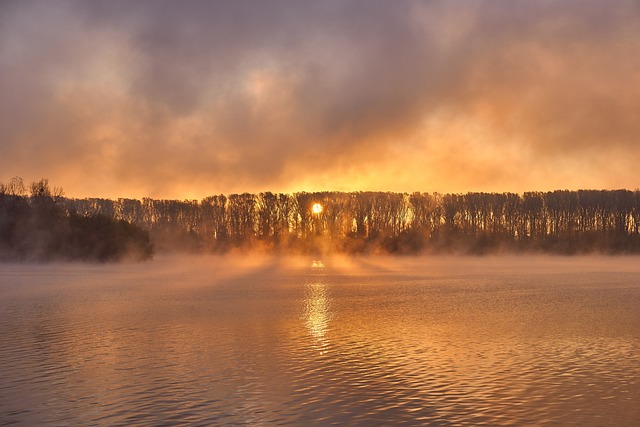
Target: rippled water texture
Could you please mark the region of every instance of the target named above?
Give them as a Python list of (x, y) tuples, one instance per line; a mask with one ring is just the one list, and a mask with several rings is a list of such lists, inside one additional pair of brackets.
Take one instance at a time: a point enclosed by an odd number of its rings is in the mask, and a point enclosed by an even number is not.
[(575, 257), (412, 258), (315, 259), (232, 258), (160, 258), (146, 265), (58, 266), (0, 265), (0, 425), (86, 426), (139, 425), (436, 425), (440, 426), (519, 425), (640, 426), (640, 263), (638, 258)]

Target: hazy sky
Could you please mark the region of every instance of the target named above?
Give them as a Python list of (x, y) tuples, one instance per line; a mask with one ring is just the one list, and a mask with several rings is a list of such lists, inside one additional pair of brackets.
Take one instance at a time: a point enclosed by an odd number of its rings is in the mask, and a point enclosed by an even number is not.
[(45, 176), (71, 196), (197, 198), (219, 193), (272, 191), (359, 190), (464, 192), (471, 191), (514, 191), (591, 188), (636, 188), (640, 186), (640, 4), (637, 0), (473, 1), (128, 1), (23, 1), (0, 0), (0, 182), (19, 174), (28, 182)]

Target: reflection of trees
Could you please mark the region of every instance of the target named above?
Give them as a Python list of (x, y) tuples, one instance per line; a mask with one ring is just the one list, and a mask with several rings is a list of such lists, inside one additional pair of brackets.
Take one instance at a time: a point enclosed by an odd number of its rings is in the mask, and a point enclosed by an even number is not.
[[(320, 192), (240, 194), (211, 196), (200, 201), (192, 200), (72, 199), (62, 198), (60, 194), (50, 194), (69, 210), (84, 216), (99, 214), (141, 226), (150, 232), (159, 248), (177, 247), (193, 250), (225, 250), (235, 246), (249, 246), (257, 244), (264, 248), (293, 251), (308, 251), (321, 241), (323, 247), (345, 252), (361, 251), (414, 252), (420, 250), (456, 250), (482, 252), (499, 249), (571, 252), (590, 251), (640, 251), (640, 191), (617, 190), (613, 191), (582, 190), (578, 191), (527, 192), (522, 195), (512, 193), (473, 193), (461, 194), (366, 192)], [(14, 178), (0, 188), (5, 198), (24, 195), (27, 190), (19, 178)], [(322, 203), (323, 211), (317, 214), (312, 213), (312, 203)], [(39, 192), (37, 182), (30, 192)]]

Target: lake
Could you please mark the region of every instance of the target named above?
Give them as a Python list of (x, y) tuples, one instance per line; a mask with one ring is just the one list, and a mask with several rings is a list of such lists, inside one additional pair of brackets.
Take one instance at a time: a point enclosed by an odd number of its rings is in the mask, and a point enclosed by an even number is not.
[(372, 258), (300, 258), (238, 257), (159, 257), (146, 264), (91, 265), (72, 264), (30, 265), (0, 264), (0, 425), (32, 426), (289, 425), (423, 425), (454, 426), (545, 425), (616, 426), (640, 425), (640, 257), (549, 257), (537, 256)]

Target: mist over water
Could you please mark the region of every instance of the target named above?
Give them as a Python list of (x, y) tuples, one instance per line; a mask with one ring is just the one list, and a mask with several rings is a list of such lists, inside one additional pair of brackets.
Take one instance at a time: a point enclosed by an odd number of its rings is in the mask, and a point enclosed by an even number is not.
[(637, 257), (365, 257), (159, 257), (146, 264), (88, 265), (73, 264), (27, 265), (0, 264), (0, 425), (431, 425), (451, 426), (504, 425), (636, 425), (640, 423), (640, 261)]

